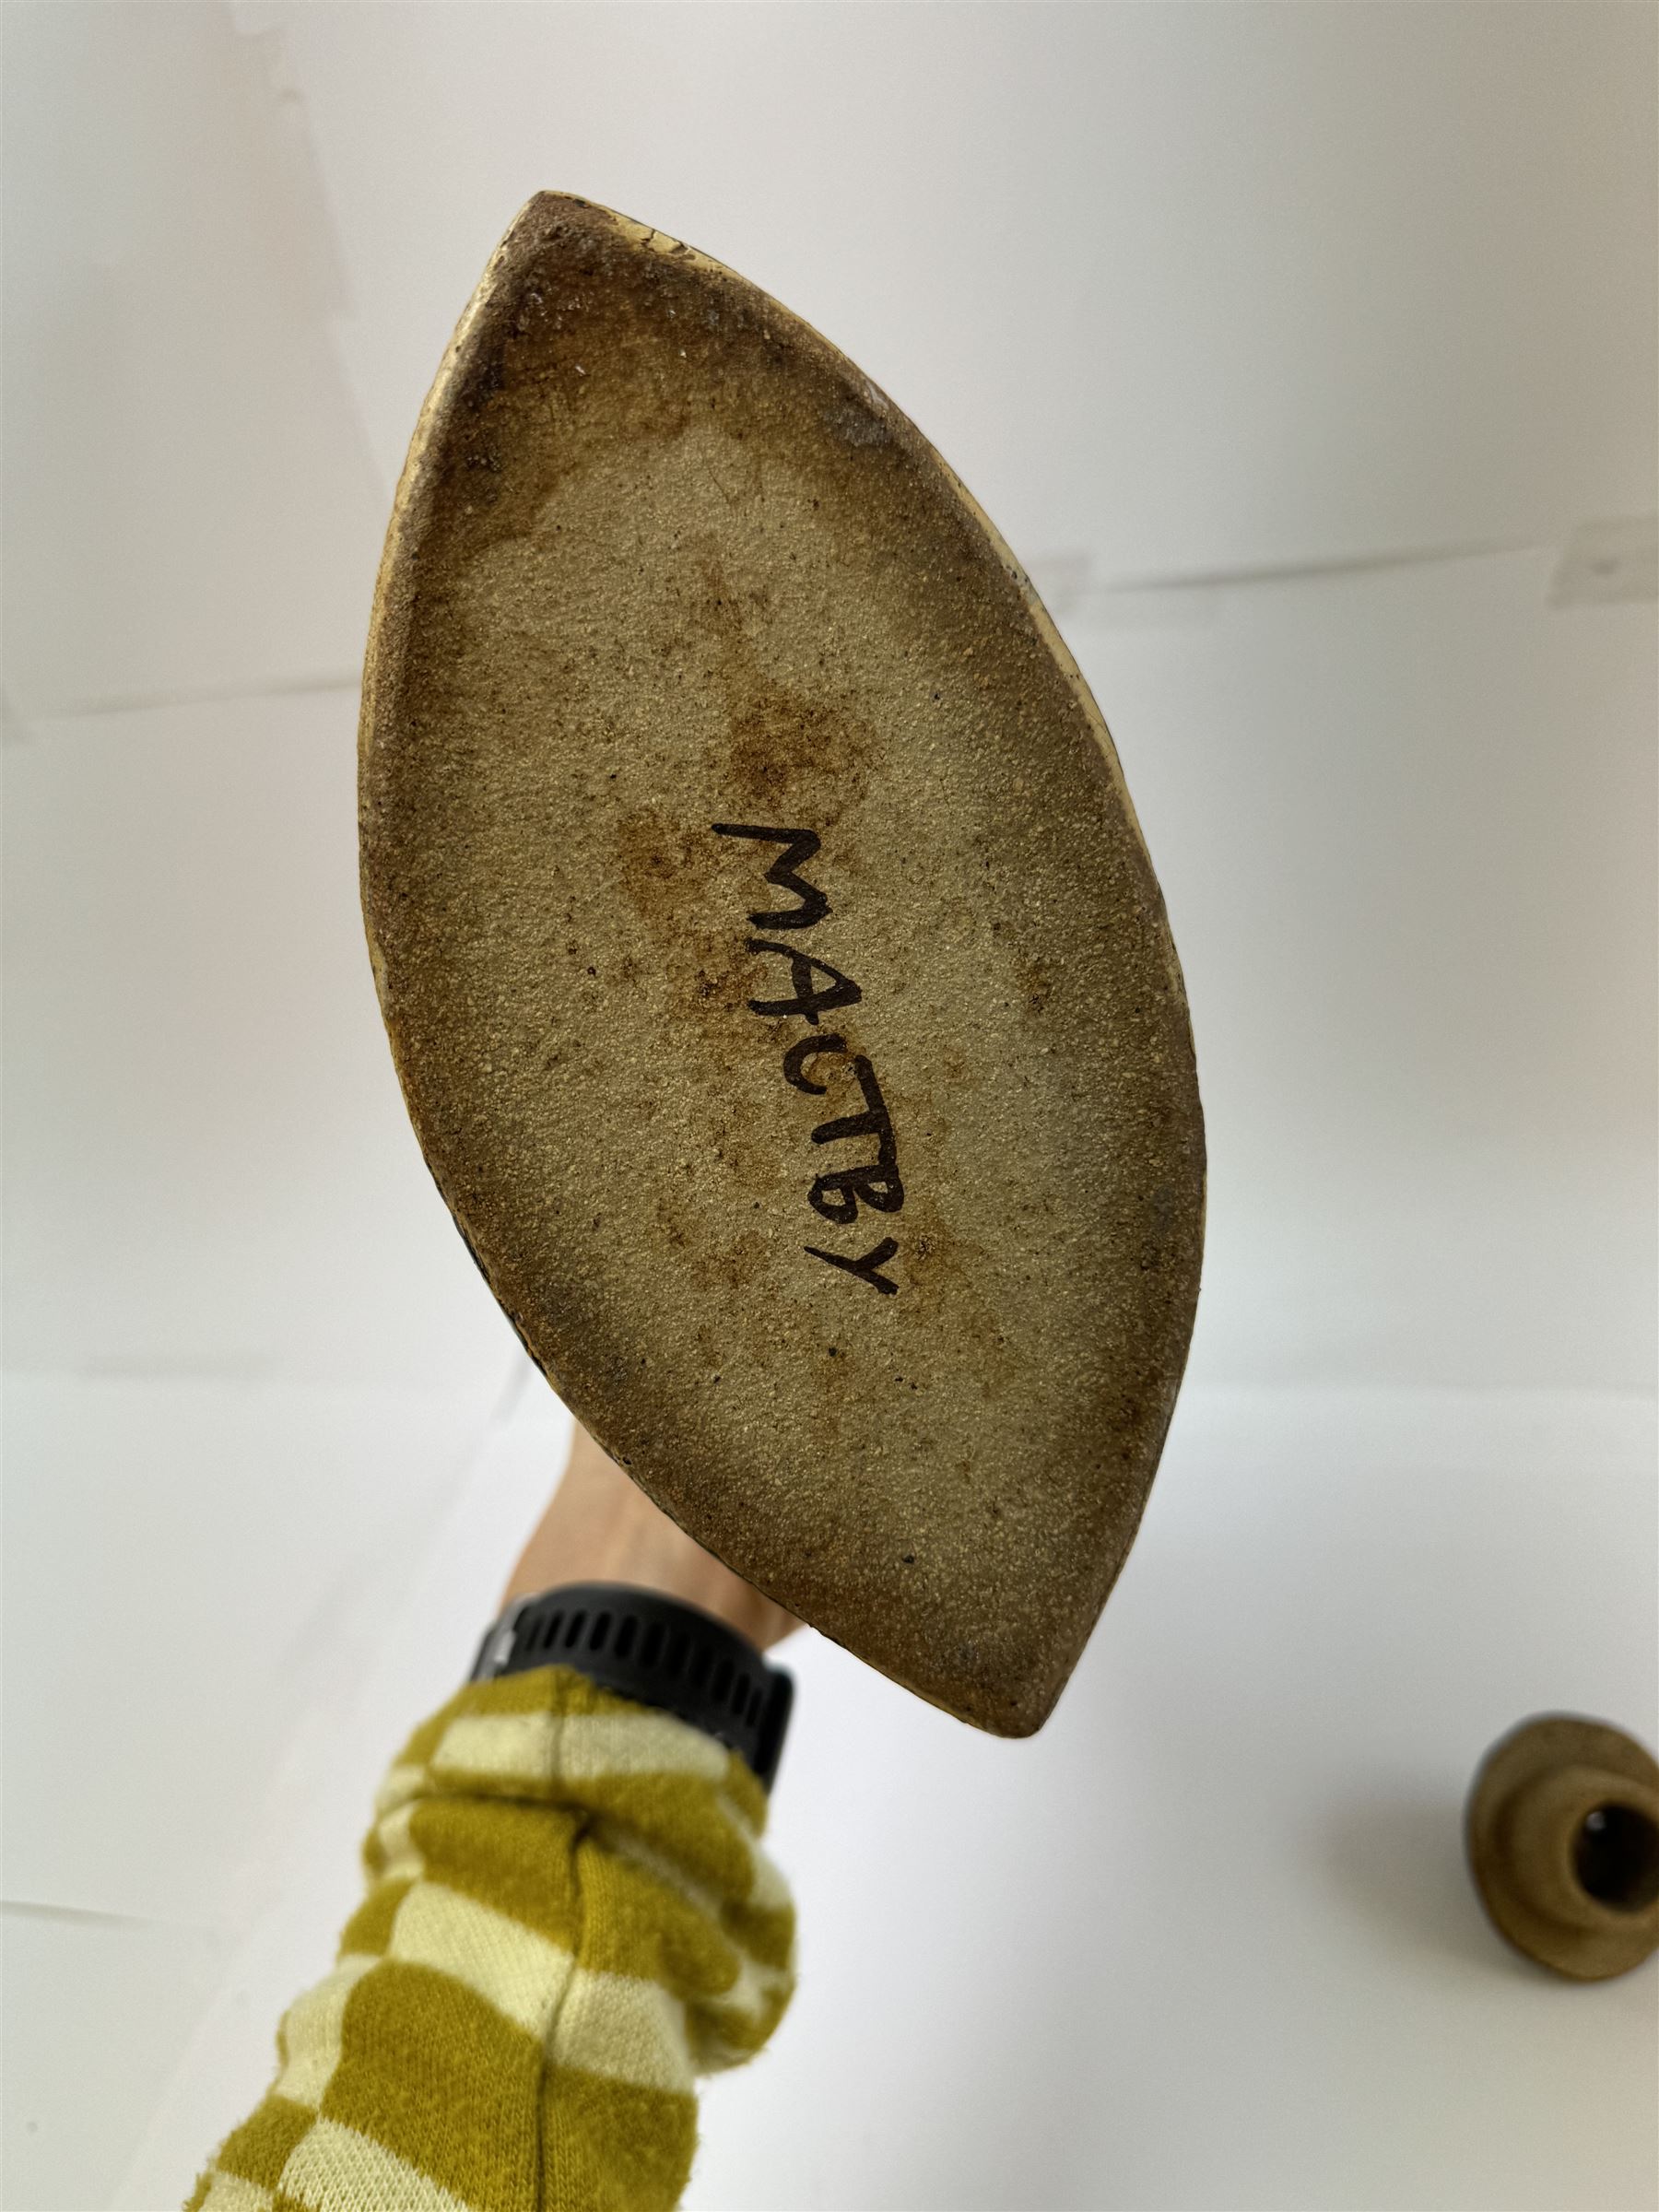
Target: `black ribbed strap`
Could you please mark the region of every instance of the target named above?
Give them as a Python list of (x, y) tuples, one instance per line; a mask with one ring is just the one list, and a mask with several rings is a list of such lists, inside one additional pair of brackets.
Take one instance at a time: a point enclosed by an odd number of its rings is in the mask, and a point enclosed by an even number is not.
[(551, 1665), (569, 1665), (608, 1690), (669, 1712), (713, 1736), (742, 1756), (769, 1792), (775, 1776), (794, 1697), (793, 1677), (768, 1663), (747, 1640), (700, 1609), (642, 1589), (610, 1583), (577, 1583), (557, 1587), (517, 1603), (486, 1634), (469, 1679), (477, 1681)]

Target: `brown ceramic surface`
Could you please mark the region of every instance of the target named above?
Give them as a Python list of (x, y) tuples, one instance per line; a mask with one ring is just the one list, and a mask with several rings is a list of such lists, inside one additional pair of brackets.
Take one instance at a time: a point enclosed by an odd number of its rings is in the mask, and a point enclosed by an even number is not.
[(376, 976), (401, 1078), (430, 1169), (498, 1297), (559, 1394), (666, 1512), (759, 1587), (924, 1697), (1001, 1734), (1040, 1726), (1075, 1664), (1135, 1535), (1173, 1405), (1194, 1314), (1202, 1233), (1203, 1139), (1184, 994), (1159, 895), (1101, 718), (1008, 552), (914, 427), (841, 355), (761, 292), (687, 248), (579, 200), (543, 194), (513, 224), (459, 328), (417, 429), (387, 543), (368, 657), (361, 744), (362, 888)]
[(1639, 1966), (1659, 1947), (1659, 1765), (1640, 1743), (1604, 1723), (1571, 1714), (1550, 1714), (1523, 1723), (1491, 1748), (1475, 1780), (1465, 1816), (1467, 1850), (1477, 1888), (1492, 1923), (1510, 1943), (1534, 1960), (1571, 1980), (1607, 1979)]

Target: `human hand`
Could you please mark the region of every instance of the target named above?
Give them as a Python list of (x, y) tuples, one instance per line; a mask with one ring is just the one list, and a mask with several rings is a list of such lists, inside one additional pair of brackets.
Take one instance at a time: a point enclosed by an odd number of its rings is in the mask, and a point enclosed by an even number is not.
[(622, 1468), (577, 1423), (563, 1477), (520, 1558), (504, 1592), (503, 1604), (571, 1582), (613, 1582), (645, 1589), (701, 1608), (765, 1651), (799, 1625), (796, 1619), (714, 1559), (647, 1499)]

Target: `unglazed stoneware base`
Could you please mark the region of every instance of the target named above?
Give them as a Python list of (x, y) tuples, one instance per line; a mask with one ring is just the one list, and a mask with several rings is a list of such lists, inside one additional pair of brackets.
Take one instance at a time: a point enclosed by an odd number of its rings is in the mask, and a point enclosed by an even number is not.
[(850, 362), (763, 293), (681, 244), (578, 199), (542, 194), (513, 223), (460, 325), (418, 425), (398, 496), (372, 619), (361, 730), (362, 893), (382, 1005), (413, 1120), (435, 1178), (503, 1308), (574, 1414), (695, 1538), (778, 1601), (927, 1699), (1000, 1734), (1039, 1727), (1072, 1669), (1135, 1535), (1173, 1405), (1194, 1317), (1202, 1236), (1203, 1138), (1184, 993), (1161, 901), (1103, 721), (1008, 551), (917, 430)]

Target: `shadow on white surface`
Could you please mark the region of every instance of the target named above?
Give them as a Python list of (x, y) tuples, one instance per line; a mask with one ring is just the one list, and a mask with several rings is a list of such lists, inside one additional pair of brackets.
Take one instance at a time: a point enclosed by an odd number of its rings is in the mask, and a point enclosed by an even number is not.
[(1479, 1969), (1535, 1977), (1541, 1971), (1507, 1950), (1483, 1917), (1462, 1848), (1463, 1802), (1447, 1794), (1412, 1795), (1410, 1782), (1334, 1808), (1325, 1826), (1326, 1861), (1340, 1888), (1359, 1910), (1376, 1922), (1380, 1936), (1394, 1947), (1413, 1946), (1439, 1959), (1458, 1958)]

